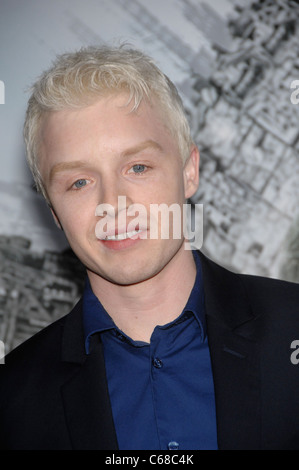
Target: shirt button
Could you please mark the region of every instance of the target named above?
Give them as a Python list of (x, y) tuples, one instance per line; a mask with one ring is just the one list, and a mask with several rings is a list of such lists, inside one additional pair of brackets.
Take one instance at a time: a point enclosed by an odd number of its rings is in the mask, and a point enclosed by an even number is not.
[(175, 441), (170, 441), (168, 444), (168, 450), (178, 450), (179, 448), (179, 443)]
[(160, 359), (156, 357), (156, 358), (153, 359), (153, 366), (158, 369), (161, 369), (163, 367), (163, 363)]

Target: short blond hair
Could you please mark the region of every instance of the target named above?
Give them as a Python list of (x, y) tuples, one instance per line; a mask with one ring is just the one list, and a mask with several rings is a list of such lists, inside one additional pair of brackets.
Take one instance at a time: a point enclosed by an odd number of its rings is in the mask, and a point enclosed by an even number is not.
[(133, 102), (132, 111), (136, 110), (143, 99), (150, 99), (154, 95), (157, 99), (160, 107), (167, 117), (167, 126), (177, 141), (181, 157), (185, 160), (189, 154), (192, 141), (188, 122), (181, 99), (175, 86), (169, 78), (157, 67), (152, 59), (140, 51), (123, 46), (117, 47), (101, 46), (97, 47), (91, 46), (72, 53), (66, 53), (58, 56), (50, 68), (41, 75), (32, 87), (32, 93), (28, 102), (24, 127), (24, 136), (26, 147), (27, 160), (35, 182), (37, 190), (48, 200), (46, 189), (43, 183), (38, 164), (39, 140), (39, 131), (43, 115), (47, 112), (57, 111), (69, 108), (84, 107), (93, 103), (106, 94), (124, 91), (129, 92), (129, 102)]

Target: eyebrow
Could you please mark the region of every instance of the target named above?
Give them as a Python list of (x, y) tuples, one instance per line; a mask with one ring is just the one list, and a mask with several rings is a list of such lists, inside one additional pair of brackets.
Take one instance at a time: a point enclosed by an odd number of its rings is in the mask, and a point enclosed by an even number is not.
[[(74, 170), (82, 168), (90, 167), (90, 164), (84, 161), (78, 160), (75, 161), (58, 163), (53, 166), (50, 171), (49, 180), (51, 182), (57, 173)], [(161, 145), (156, 142), (152, 140), (148, 140), (139, 144), (128, 149), (121, 153), (121, 157), (130, 157), (136, 155), (144, 150), (149, 149), (158, 150), (159, 152), (163, 151)]]
[(63, 162), (56, 164), (51, 168), (49, 177), (49, 181), (51, 182), (56, 174), (65, 171), (76, 170), (74, 169), (84, 168), (89, 166), (86, 162), (78, 160), (78, 161), (67, 162)]
[(152, 140), (147, 140), (133, 147), (128, 149), (121, 154), (126, 157), (131, 156), (132, 156), (141, 152), (144, 150), (149, 149), (157, 150), (161, 152), (163, 149), (160, 144)]

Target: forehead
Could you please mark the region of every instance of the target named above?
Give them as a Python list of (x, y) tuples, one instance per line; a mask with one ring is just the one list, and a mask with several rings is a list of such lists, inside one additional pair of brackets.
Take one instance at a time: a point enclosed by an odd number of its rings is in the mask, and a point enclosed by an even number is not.
[(156, 99), (152, 99), (151, 102), (142, 100), (137, 109), (133, 109), (133, 105), (127, 94), (120, 94), (102, 97), (91, 105), (79, 108), (68, 108), (58, 111), (45, 113), (41, 121), (41, 138), (46, 141), (49, 133), (59, 135), (77, 127), (77, 131), (88, 132), (90, 130), (98, 130), (98, 132), (102, 130), (108, 133), (110, 127), (119, 128), (123, 125), (137, 124), (139, 121), (141, 126), (146, 121), (150, 120), (152, 124), (151, 128), (157, 124), (167, 130), (167, 119), (159, 104)]
[(44, 117), (41, 125), (40, 164), (42, 169), (52, 163), (63, 161), (78, 159), (82, 160), (85, 156), (98, 155), (110, 153), (119, 154), (126, 149), (145, 141), (156, 142), (163, 150), (167, 148), (173, 153), (176, 149), (176, 143), (167, 126), (164, 114), (157, 103), (142, 101), (137, 110), (132, 110), (132, 106), (128, 101), (128, 95), (116, 95), (102, 98), (92, 105), (84, 108), (68, 109), (47, 113)]

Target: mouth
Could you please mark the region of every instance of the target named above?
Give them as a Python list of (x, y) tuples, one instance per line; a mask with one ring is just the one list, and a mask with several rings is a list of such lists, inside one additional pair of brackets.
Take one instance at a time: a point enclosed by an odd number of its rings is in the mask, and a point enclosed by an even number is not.
[(99, 239), (99, 241), (102, 245), (102, 246), (108, 250), (119, 251), (125, 250), (134, 247), (140, 243), (147, 238), (147, 230), (137, 229), (132, 231), (127, 231), (120, 233), (111, 234)]
[(101, 240), (107, 241), (111, 241), (109, 240), (116, 241), (120, 241), (125, 240), (129, 238), (131, 239), (135, 236), (142, 232), (144, 232), (140, 229), (136, 230), (134, 230), (129, 232), (125, 232), (113, 235), (106, 236), (106, 237)]

